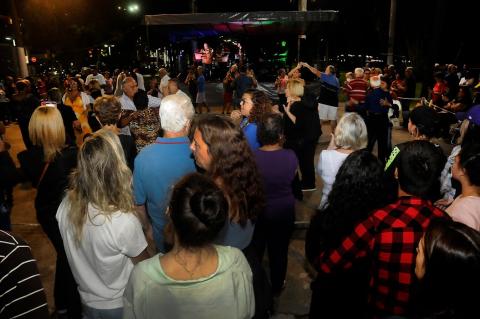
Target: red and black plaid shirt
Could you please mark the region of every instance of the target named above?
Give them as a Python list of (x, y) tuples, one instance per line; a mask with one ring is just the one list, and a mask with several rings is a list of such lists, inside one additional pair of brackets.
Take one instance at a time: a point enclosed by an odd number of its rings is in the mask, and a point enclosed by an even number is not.
[(369, 303), (373, 315), (401, 315), (406, 314), (411, 291), (411, 285), (413, 281), (416, 255), (416, 248), (421, 237), (432, 219), (442, 217), (448, 218), (444, 212), (434, 207), (429, 201), (414, 197), (402, 197), (396, 202), (374, 212), (365, 220), (357, 225), (352, 234), (345, 238), (337, 249), (321, 254), (316, 261), (317, 269), (325, 273), (330, 273), (337, 269), (350, 268), (355, 258), (367, 256), (371, 257)]

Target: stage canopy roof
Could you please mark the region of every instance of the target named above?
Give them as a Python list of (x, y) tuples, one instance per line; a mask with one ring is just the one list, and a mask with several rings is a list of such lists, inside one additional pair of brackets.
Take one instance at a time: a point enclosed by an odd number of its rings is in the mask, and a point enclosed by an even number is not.
[(144, 21), (145, 25), (150, 26), (160, 26), (167, 27), (171, 37), (178, 38), (200, 37), (215, 36), (231, 33), (245, 35), (300, 34), (320, 29), (320, 23), (329, 22), (336, 22), (338, 15), (338, 11), (328, 10), (323, 10), (319, 11), (291, 11), (245, 12), (213, 13), (179, 14), (170, 14), (146, 15)]

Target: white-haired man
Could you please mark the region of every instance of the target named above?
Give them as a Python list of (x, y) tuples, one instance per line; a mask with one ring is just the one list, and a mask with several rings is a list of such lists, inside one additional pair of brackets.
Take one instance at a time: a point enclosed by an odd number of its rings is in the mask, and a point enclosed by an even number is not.
[(165, 68), (160, 68), (159, 71), (160, 84), (159, 85), (159, 92), (160, 92), (162, 97), (167, 96), (168, 94), (168, 82), (170, 79), (168, 72)]
[(346, 92), (349, 98), (346, 109), (347, 112), (357, 112), (365, 118), (365, 100), (369, 84), (364, 78), (364, 70), (361, 68), (355, 68), (354, 75), (354, 79), (349, 82), (346, 86)]
[[(131, 116), (137, 109), (133, 101), (134, 96), (138, 90), (138, 86), (136, 80), (132, 77), (126, 77), (122, 82), (123, 89), (123, 93), (119, 100), (122, 106), (122, 116), (120, 121), (120, 125), (122, 129), (121, 133), (127, 135), (131, 135), (128, 125), (131, 120)], [(148, 107), (159, 107), (160, 105), (161, 99), (148, 95)]]
[(161, 126), (164, 132), (162, 137), (157, 138), (156, 142), (142, 149), (135, 161), (134, 177), (133, 175), (135, 203), (150, 245), (153, 238), (158, 251), (165, 252), (163, 230), (167, 221), (165, 214), (171, 189), (177, 180), (183, 176), (196, 170), (189, 146), (189, 141), (187, 136), (190, 124), (195, 112), (190, 99), (176, 94), (165, 97), (161, 102), (160, 111)]

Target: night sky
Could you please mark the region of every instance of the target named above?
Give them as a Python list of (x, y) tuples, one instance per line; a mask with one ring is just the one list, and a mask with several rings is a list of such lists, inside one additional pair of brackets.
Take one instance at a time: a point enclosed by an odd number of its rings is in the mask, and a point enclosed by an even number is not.
[[(16, 0), (19, 15), (24, 19), (24, 36), (26, 45), (34, 52), (42, 52), (49, 50), (59, 55), (73, 55), (85, 52), (88, 47), (99, 47), (107, 43), (118, 43), (133, 40), (133, 34), (138, 34), (143, 14), (176, 13), (186, 13), (190, 11), (190, 1), (182, 0), (138, 0), (134, 1), (80, 0)], [(427, 63), (436, 62), (477, 63), (475, 27), (475, 10), (470, 9), (473, 2), (438, 0), (397, 0), (397, 25), (396, 54), (408, 56), (428, 56)], [(334, 9), (340, 11), (339, 20), (328, 33), (332, 53), (339, 53), (343, 52), (379, 54), (386, 52), (390, 1), (386, 0), (341, 1), (337, 0), (309, 1), (308, 9)], [(197, 7), (199, 12), (297, 10), (297, 2), (288, 0), (255, 0), (223, 1), (197, 0)], [(136, 15), (132, 15), (117, 9), (118, 5), (123, 7), (132, 2), (140, 4), (141, 12)], [(8, 8), (4, 7), (1, 11), (4, 15)], [(315, 42), (310, 41), (307, 45), (314, 46)], [(415, 62), (424, 63), (421, 58)]]

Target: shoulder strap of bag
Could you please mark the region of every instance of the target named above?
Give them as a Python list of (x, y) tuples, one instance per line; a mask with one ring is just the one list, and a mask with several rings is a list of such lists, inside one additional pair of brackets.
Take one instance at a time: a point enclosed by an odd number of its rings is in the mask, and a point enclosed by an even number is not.
[(44, 167), (37, 184), (37, 189), (43, 179), (46, 173), (46, 172), (48, 169), (50, 162), (46, 162), (48, 163), (45, 163)]

